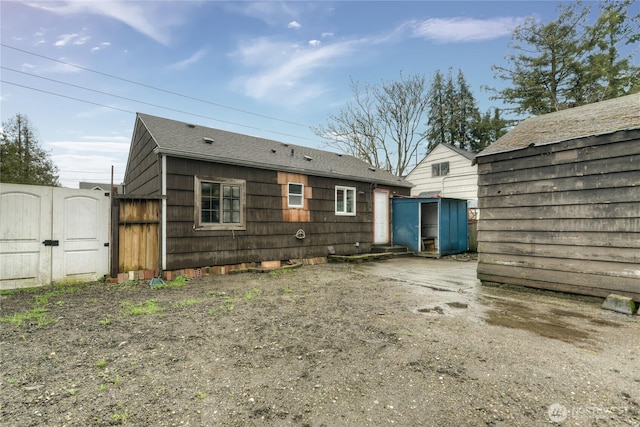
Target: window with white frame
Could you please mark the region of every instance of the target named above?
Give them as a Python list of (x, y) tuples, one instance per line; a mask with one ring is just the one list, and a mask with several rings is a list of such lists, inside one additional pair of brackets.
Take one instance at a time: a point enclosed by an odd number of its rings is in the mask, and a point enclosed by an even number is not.
[(245, 223), (244, 217), (245, 181), (240, 180), (222, 179), (216, 179), (208, 180), (196, 178), (195, 195), (195, 214), (196, 228), (201, 229), (244, 229)]
[(293, 208), (302, 208), (304, 204), (304, 185), (301, 183), (293, 183), (289, 182), (288, 185), (288, 207)]
[(440, 163), (437, 163), (432, 165), (432, 177), (434, 177), (445, 176), (449, 174), (449, 162), (444, 162)]
[(335, 211), (336, 215), (356, 215), (356, 188), (351, 187), (335, 186)]

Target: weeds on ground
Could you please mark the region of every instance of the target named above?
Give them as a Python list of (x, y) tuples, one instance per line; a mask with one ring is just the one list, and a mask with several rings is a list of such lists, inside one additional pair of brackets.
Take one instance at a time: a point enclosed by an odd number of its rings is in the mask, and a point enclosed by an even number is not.
[(163, 283), (153, 287), (153, 289), (158, 290), (168, 288), (177, 288), (185, 286), (187, 282), (191, 280), (188, 276), (178, 276), (177, 278), (171, 281)]
[(157, 299), (152, 299), (135, 304), (129, 301), (125, 301), (121, 302), (121, 307), (125, 310), (125, 314), (132, 315), (139, 315), (152, 314), (163, 310), (163, 308), (157, 305)]
[[(39, 328), (55, 322), (55, 319), (46, 315), (50, 311), (47, 307), (49, 304), (50, 299), (56, 298), (64, 295), (78, 292), (80, 289), (76, 282), (72, 283), (64, 283), (54, 285), (54, 289), (48, 291), (42, 288), (30, 288), (6, 291), (1, 295), (13, 295), (18, 292), (23, 292), (37, 294), (34, 298), (34, 306), (31, 310), (15, 313), (10, 316), (5, 316), (0, 318), (0, 322), (12, 324), (18, 326), (22, 326), (28, 321), (34, 321)], [(64, 300), (57, 300), (54, 304), (59, 307), (64, 305)]]

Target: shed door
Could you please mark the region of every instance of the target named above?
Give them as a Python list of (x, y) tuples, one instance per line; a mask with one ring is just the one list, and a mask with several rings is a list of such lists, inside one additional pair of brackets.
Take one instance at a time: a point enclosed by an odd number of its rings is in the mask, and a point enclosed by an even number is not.
[(398, 245), (406, 246), (412, 251), (416, 253), (420, 251), (420, 212), (419, 210), (420, 204), (413, 199), (392, 199), (393, 211), (393, 244)]
[(52, 253), (52, 280), (56, 281), (65, 280), (93, 280), (109, 272), (109, 247), (104, 245), (109, 241), (109, 200), (104, 191), (89, 190), (81, 193), (74, 189), (55, 188), (53, 204), (53, 238), (59, 240), (60, 244), (59, 248), (54, 247)]
[(386, 191), (374, 191), (374, 234), (373, 243), (379, 245), (389, 243), (389, 193)]
[(51, 187), (10, 184), (0, 184), (0, 289), (9, 289), (21, 287), (33, 287), (47, 284), (50, 276), (51, 247), (42, 245), (43, 240), (50, 239), (51, 227), (51, 209), (52, 191)]
[(104, 245), (108, 242), (109, 210), (109, 197), (102, 191), (56, 188), (50, 187), (12, 184), (0, 184), (0, 289), (7, 289), (48, 285), (53, 281), (81, 281), (94, 280), (108, 273), (109, 247)]

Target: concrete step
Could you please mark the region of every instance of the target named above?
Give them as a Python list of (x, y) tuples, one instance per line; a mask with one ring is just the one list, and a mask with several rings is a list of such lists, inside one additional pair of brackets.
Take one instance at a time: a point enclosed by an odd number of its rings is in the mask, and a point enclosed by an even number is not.
[(373, 253), (404, 253), (409, 252), (408, 248), (406, 246), (394, 245), (378, 245), (376, 246), (372, 246), (371, 251)]

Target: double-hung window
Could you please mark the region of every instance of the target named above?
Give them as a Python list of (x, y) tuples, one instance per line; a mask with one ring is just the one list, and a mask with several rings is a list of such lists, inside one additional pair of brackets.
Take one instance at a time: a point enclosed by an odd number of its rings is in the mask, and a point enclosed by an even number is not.
[(304, 185), (301, 183), (294, 183), (290, 182), (288, 185), (288, 208), (303, 208), (304, 204)]
[(445, 176), (449, 174), (449, 162), (444, 162), (440, 163), (437, 163), (432, 165), (432, 177), (434, 177)]
[(207, 180), (196, 178), (196, 228), (203, 229), (244, 229), (245, 224), (244, 215), (245, 182), (240, 180), (221, 179), (211, 180)]
[(335, 186), (335, 211), (336, 215), (350, 215), (352, 216), (356, 215), (356, 189), (352, 187)]

